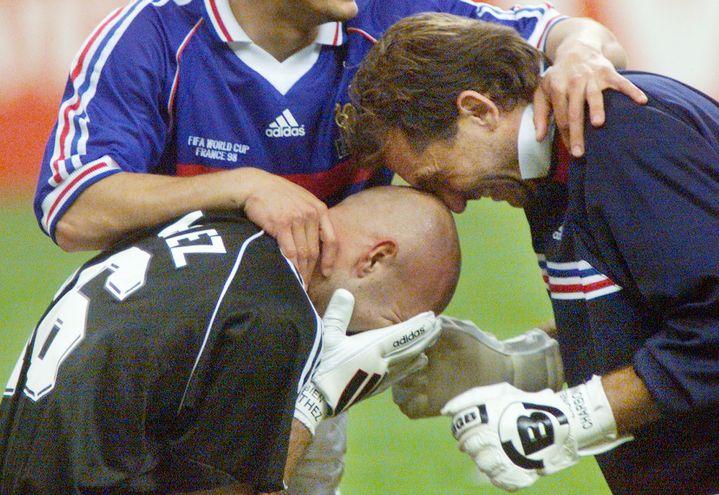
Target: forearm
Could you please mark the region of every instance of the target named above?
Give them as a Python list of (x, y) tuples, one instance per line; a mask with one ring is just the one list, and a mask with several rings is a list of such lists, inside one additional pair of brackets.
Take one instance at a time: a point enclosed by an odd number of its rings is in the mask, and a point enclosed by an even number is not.
[(293, 419), (287, 458), (284, 477), (287, 484), (291, 478), (295, 468), (312, 441), (313, 437), (308, 428), (304, 426), (301, 422), (296, 419)]
[[(95, 250), (106, 248), (129, 232), (161, 223), (185, 213), (199, 209), (242, 208), (242, 199), (246, 193), (242, 190), (243, 179), (239, 175), (254, 169), (247, 169), (188, 177), (176, 177), (135, 173), (118, 173), (95, 183), (82, 193), (59, 220), (55, 232), (55, 237), (59, 246), (67, 251)], [(235, 184), (234, 196), (229, 193), (227, 187), (230, 183)]]
[(658, 408), (642, 380), (636, 373), (633, 367), (629, 366), (615, 371), (602, 377), (602, 385), (609, 401), (616, 424), (619, 435), (628, 434), (646, 425), (659, 419), (660, 414)]
[(597, 22), (587, 18), (571, 18), (558, 23), (553, 27), (548, 36), (545, 52), (548, 58), (553, 61), (562, 56), (569, 55), (576, 50), (587, 49), (600, 53), (610, 61), (618, 69), (626, 68), (627, 63), (626, 52), (611, 31)]

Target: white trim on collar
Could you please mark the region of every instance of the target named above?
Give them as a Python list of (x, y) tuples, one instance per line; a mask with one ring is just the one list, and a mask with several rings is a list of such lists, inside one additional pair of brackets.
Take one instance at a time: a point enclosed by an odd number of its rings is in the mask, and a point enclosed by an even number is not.
[[(234, 15), (229, 4), (229, 0), (204, 0), (206, 9), (210, 18), (212, 24), (220, 39), (225, 42), (231, 42), (252, 43), (252, 41), (240, 25)], [(344, 40), (342, 25), (340, 22), (330, 22), (319, 25), (318, 29), (318, 35), (313, 43), (324, 45), (337, 46), (343, 44)]]
[(517, 143), (519, 167), (522, 179), (533, 179), (547, 177), (551, 163), (552, 142), (554, 137), (555, 127), (553, 122), (550, 122), (549, 130), (547, 135), (543, 141), (537, 142), (535, 136), (535, 130), (533, 120), (534, 113), (532, 104), (529, 104), (525, 109), (522, 115), (519, 128)]
[(315, 43), (332, 46), (338, 46), (344, 44), (344, 38), (342, 24), (341, 22), (328, 22), (319, 26), (318, 34), (315, 40)]

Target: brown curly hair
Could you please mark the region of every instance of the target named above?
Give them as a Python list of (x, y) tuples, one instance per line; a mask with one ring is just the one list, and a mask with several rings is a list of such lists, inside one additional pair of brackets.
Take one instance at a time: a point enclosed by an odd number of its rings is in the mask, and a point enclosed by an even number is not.
[(387, 129), (398, 129), (403, 131), (416, 151), (421, 152), (429, 143), (438, 139), (451, 139), (457, 132), (456, 98), (464, 90), (474, 90), (488, 97), (502, 110), (510, 110), (520, 103), (530, 102), (539, 83), (543, 54), (525, 41), (512, 28), (448, 14), (426, 13), (404, 18), (392, 26), (370, 51), (359, 67), (350, 87), (350, 95), (357, 114), (352, 125), (351, 140), (353, 151), (365, 166), (379, 164)]

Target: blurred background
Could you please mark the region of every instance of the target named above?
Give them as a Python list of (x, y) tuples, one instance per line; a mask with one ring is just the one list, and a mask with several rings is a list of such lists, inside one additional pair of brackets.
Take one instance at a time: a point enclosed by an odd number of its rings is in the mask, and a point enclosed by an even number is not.
[[(65, 254), (39, 231), (32, 212), (32, 195), (44, 146), (53, 124), (70, 63), (80, 45), (97, 23), (125, 0), (0, 0), (0, 214), (2, 263), (0, 267), (0, 382), (5, 382), (31, 330), (60, 284), (91, 253)], [(358, 406), (350, 413), (350, 442), (342, 490), (345, 495), (418, 494), (466, 495), (502, 493), (479, 479), (469, 458), (457, 452), (447, 418), (413, 421), (405, 419), (385, 394)], [(465, 213), (457, 217), (463, 248), (463, 268), (458, 291), (447, 313), (476, 321), (479, 326), (505, 339), (550, 318), (551, 312), (529, 243), (529, 235), (521, 211), (483, 199), (471, 205)], [(630, 68), (663, 73), (692, 85), (719, 99), (719, 0), (557, 0), (552, 3), (565, 14), (595, 18), (613, 30), (628, 51)], [(539, 482), (522, 494), (609, 494), (608, 490), (593, 460), (589, 459), (574, 468)], [(515, 1), (498, 0), (490, 3), (504, 7), (515, 5)]]

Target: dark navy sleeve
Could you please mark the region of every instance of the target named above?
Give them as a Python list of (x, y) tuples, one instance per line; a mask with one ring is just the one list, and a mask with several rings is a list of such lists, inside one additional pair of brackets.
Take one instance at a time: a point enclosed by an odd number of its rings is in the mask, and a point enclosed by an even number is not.
[(146, 2), (135, 1), (109, 15), (89, 36), (72, 62), (66, 87), (59, 109), (57, 121), (45, 149), (34, 205), (39, 225), (53, 238), (56, 222), (79, 194), (92, 184), (110, 175), (124, 170), (147, 172), (158, 160), (163, 150), (169, 125), (168, 108), (175, 62), (169, 55), (161, 15), (157, 8)]
[(659, 80), (658, 87), (666, 86), (665, 90), (653, 93), (651, 84), (646, 87), (650, 100), (648, 106), (637, 106), (616, 92), (606, 92), (607, 123), (602, 129), (588, 129), (585, 174), (586, 204), (595, 229), (606, 229), (625, 265), (616, 269), (628, 275), (622, 282), (626, 289), (637, 292), (641, 304), (647, 306), (657, 327), (634, 357), (634, 366), (665, 414), (677, 414), (719, 406), (719, 132), (712, 134), (719, 121), (719, 109), (714, 102), (673, 82)]

